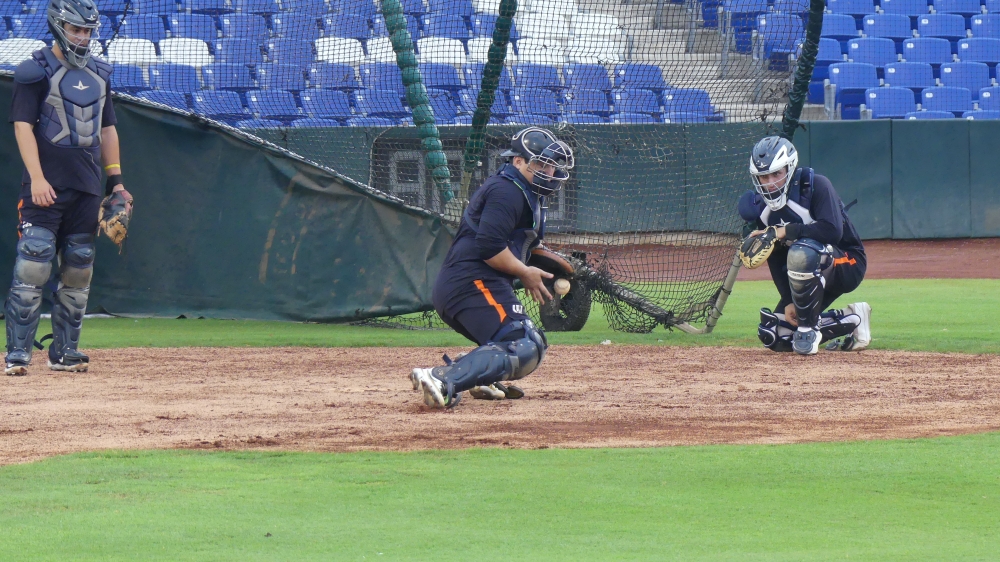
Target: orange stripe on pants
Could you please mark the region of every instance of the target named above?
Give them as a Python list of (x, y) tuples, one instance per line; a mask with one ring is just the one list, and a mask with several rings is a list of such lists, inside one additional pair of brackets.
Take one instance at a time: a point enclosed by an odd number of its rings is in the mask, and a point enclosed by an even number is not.
[(856, 264), (856, 260), (845, 255), (845, 257), (835, 259), (833, 265), (835, 266), (843, 264), (854, 265)]
[(506, 318), (507, 316), (503, 306), (496, 302), (490, 291), (485, 286), (481, 280), (475, 280), (474, 282), (476, 286), (484, 295), (489, 305), (493, 306), (499, 313), (501, 324)]
[(23, 223), (22, 216), (22, 212), (24, 201), (23, 199), (19, 199), (17, 207), (18, 213), (18, 238), (20, 239), (22, 235), (21, 228), (20, 228), (22, 221)]

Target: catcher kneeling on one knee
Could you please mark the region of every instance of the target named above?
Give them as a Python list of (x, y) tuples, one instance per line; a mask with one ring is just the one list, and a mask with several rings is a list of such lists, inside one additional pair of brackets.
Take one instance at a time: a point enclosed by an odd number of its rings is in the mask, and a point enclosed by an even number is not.
[(828, 350), (858, 351), (866, 348), (871, 342), (870, 323), (871, 306), (864, 302), (852, 303), (841, 309), (826, 310), (839, 297), (856, 289), (863, 280), (867, 263), (864, 247), (847, 213), (850, 204), (846, 208), (828, 178), (816, 173), (810, 168), (797, 168), (798, 154), (793, 144), (784, 138), (773, 136), (762, 139), (753, 149), (750, 160), (750, 173), (755, 189), (742, 194), (738, 206), (739, 213), (753, 230), (743, 243), (739, 254), (745, 266), (752, 269), (766, 261), (780, 297), (774, 311), (763, 307), (760, 312), (759, 338), (766, 347), (774, 351), (791, 351), (803, 355), (816, 354), (822, 343), (843, 338), (828, 345)]
[[(572, 149), (545, 129), (530, 127), (515, 133), (510, 148), (502, 155), (509, 160), (476, 190), (465, 211), (457, 233), (434, 284), (433, 300), (436, 311), (449, 326), (479, 346), (453, 362), (446, 357), (444, 366), (412, 369), (410, 377), (414, 390), (422, 391), (425, 405), (440, 408), (454, 408), (465, 390), (474, 398), (492, 400), (522, 398), (524, 391), (508, 382), (522, 378), (537, 368), (544, 358), (547, 344), (544, 334), (528, 317), (514, 290), (513, 281), (519, 280), (528, 294), (539, 303), (553, 297), (544, 283), (554, 275), (531, 265), (533, 252), (545, 251), (539, 247), (545, 232), (546, 198), (556, 193), (568, 178), (574, 162)], [(554, 254), (548, 255), (555, 260), (562, 259)]]

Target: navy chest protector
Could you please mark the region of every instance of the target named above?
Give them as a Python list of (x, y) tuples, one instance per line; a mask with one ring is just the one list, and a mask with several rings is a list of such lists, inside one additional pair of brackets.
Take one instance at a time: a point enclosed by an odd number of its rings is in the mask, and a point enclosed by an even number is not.
[(111, 66), (92, 57), (83, 69), (75, 69), (65, 64), (56, 57), (48, 47), (35, 52), (32, 57), (42, 68), (48, 78), (50, 87), (48, 95), (42, 106), (38, 124), (41, 135), (54, 145), (65, 147), (99, 147), (101, 142), (102, 117), (106, 99), (108, 82), (111, 72)]
[[(539, 245), (541, 240), (544, 236), (545, 212), (541, 199), (532, 191), (526, 187), (521, 179), (517, 177), (516, 170), (510, 164), (506, 164), (499, 170), (498, 175), (514, 183), (522, 192), (532, 211), (532, 228), (514, 228), (508, 239), (508, 247), (511, 251), (521, 262), (526, 264), (530, 256), (531, 250)], [(474, 197), (463, 214), (463, 221), (477, 234), (479, 230), (479, 222), (473, 219), (473, 210), (480, 215), (486, 203), (485, 197), (478, 198)]]

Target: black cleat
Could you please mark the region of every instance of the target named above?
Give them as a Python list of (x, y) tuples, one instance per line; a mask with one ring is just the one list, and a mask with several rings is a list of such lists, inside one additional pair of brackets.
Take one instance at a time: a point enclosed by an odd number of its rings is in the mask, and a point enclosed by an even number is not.
[(86, 372), (89, 367), (89, 356), (78, 351), (70, 349), (66, 351), (62, 357), (54, 359), (50, 354), (48, 362), (49, 370), (68, 372)]

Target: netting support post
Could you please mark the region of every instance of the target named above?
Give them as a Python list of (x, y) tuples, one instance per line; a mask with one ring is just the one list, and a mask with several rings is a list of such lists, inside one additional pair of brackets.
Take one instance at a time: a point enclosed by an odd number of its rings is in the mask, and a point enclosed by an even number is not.
[(715, 301), (710, 310), (706, 321), (706, 325), (702, 328), (696, 328), (686, 323), (677, 324), (674, 327), (686, 333), (698, 335), (711, 333), (722, 315), (723, 309), (727, 301), (728, 297), (732, 292), (738, 274), (742, 265), (738, 253), (734, 259), (732, 264)]
[(808, 95), (808, 90), (815, 64), (822, 28), (825, 0), (811, 0), (810, 5), (809, 20), (801, 53), (797, 61), (793, 86), (789, 92), (789, 99), (782, 118), (782, 136), (791, 141), (798, 126), (802, 109)]
[(517, 0), (500, 0), (499, 13), (492, 36), (492, 41), (488, 51), (487, 63), (484, 67), (482, 81), (472, 122), (472, 127), (466, 145), (463, 158), (463, 169), (459, 199), (463, 206), (468, 200), (472, 176), (477, 167), (481, 164), (480, 160), (485, 144), (485, 129), (490, 120), (491, 112), (502, 69), (504, 65), (510, 39), (510, 33), (513, 20), (518, 8)]
[(444, 203), (454, 199), (451, 183), (451, 175), (427, 92), (422, 80), (412, 40), (400, 0), (381, 0), (382, 11), (405, 89), (407, 101), (412, 110), (414, 124), (417, 128), (422, 148), (425, 154), (424, 159), (438, 193)]

